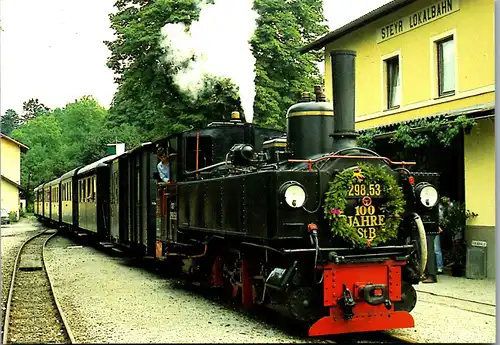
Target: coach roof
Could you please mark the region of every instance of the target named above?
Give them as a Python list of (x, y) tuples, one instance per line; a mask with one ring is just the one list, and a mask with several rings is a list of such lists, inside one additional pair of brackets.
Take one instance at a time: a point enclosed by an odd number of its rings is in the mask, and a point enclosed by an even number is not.
[(104, 167), (108, 165), (106, 163), (110, 161), (119, 156), (120, 155), (111, 155), (100, 159), (100, 160), (94, 162), (80, 169), (77, 173), (78, 177), (79, 176), (85, 173), (96, 169), (100, 167)]
[(77, 172), (81, 167), (78, 167), (74, 169), (68, 172), (67, 172), (61, 176), (61, 180), (62, 180), (75, 176)]

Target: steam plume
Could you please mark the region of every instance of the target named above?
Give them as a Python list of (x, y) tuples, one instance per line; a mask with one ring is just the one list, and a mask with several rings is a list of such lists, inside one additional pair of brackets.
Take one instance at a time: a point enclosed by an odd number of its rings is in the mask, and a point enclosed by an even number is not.
[(249, 41), (256, 27), (257, 13), (252, 10), (253, 0), (216, 0), (214, 5), (202, 4), (199, 21), (192, 23), (187, 33), (185, 25), (181, 23), (171, 24), (166, 24), (162, 29), (163, 40), (160, 44), (169, 51), (164, 60), (179, 67), (179, 72), (175, 75), (174, 80), (181, 89), (188, 92), (196, 99), (203, 86), (203, 78), (205, 74), (229, 78), (239, 87), (239, 92), (245, 117), (248, 122), (252, 122), (253, 116), (253, 104), (255, 95), (254, 72), (255, 59), (252, 53)]

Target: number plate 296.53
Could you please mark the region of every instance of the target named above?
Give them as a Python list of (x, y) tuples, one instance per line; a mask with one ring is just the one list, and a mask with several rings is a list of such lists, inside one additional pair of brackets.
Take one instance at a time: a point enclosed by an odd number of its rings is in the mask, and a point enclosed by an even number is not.
[(350, 188), (348, 194), (348, 196), (355, 197), (360, 196), (380, 196), (381, 194), (381, 188), (380, 184), (367, 184), (369, 185), (354, 183)]

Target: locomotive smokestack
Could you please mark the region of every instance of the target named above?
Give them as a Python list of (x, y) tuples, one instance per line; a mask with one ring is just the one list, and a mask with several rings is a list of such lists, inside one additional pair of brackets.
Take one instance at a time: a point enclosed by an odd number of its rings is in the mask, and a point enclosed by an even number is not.
[(333, 104), (335, 117), (335, 127), (332, 136), (334, 140), (333, 145), (334, 152), (336, 151), (357, 146), (356, 140), (357, 134), (355, 131), (355, 63), (356, 51), (351, 51), (342, 50), (340, 51), (333, 51), (330, 53), (331, 59), (332, 85)]

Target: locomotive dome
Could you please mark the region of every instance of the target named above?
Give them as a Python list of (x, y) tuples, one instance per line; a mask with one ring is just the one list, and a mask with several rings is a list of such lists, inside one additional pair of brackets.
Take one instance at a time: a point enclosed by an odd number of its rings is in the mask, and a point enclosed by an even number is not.
[(324, 94), (320, 86), (315, 87), (316, 100), (311, 100), (309, 92), (303, 92), (301, 101), (291, 106), (287, 112), (287, 145), (294, 158), (303, 158), (310, 157), (319, 153), (332, 151), (332, 140), (330, 136), (334, 130), (334, 108), (332, 102), (327, 102)]

